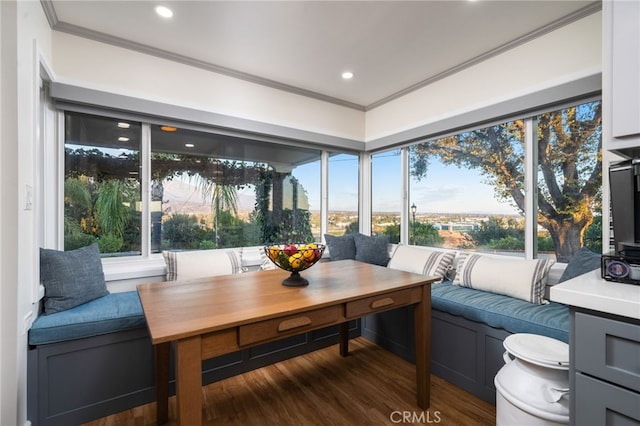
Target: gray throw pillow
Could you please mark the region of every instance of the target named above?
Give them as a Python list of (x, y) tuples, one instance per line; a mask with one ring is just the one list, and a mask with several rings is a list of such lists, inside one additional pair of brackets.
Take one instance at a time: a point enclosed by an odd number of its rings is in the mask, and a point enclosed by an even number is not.
[(356, 249), (356, 253), (355, 260), (387, 267), (389, 260), (388, 246), (389, 242), (389, 236), (379, 236), (373, 237), (358, 233), (354, 234), (354, 238)]
[(335, 260), (356, 259), (356, 248), (353, 234), (348, 234), (339, 237), (326, 234), (324, 236), (328, 247), (331, 260)]
[(588, 272), (601, 268), (601, 262), (602, 256), (583, 246), (579, 251), (575, 253), (573, 257), (569, 262), (560, 279), (559, 283), (576, 277)]
[(98, 245), (94, 244), (71, 251), (62, 251), (40, 248), (40, 280), (45, 288), (44, 305), (45, 315), (66, 310), (109, 294), (106, 285)]

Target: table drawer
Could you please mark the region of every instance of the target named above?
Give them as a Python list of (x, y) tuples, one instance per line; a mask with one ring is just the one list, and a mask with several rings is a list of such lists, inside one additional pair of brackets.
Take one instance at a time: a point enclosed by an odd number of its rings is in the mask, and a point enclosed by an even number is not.
[(575, 350), (576, 356), (575, 369), (634, 390), (640, 393), (640, 325), (633, 324), (583, 313), (575, 312)]
[(402, 306), (417, 303), (421, 300), (422, 288), (417, 287), (409, 289), (397, 291), (347, 303), (346, 306), (346, 318), (353, 318), (375, 313)]
[(341, 311), (342, 305), (337, 305), (302, 313), (281, 317), (239, 327), (239, 331), (238, 340), (239, 346), (245, 346), (276, 339), (312, 330), (321, 327), (342, 322)]

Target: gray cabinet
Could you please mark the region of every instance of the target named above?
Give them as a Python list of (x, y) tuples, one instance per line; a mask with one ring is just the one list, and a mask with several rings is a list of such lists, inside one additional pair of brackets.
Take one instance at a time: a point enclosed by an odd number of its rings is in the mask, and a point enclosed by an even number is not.
[(615, 138), (621, 138), (640, 135), (640, 5), (640, 1), (615, 1), (611, 3), (613, 16), (612, 41), (612, 135)]
[(571, 400), (570, 417), (572, 425), (585, 425), (612, 426), (631, 425), (640, 426), (640, 321), (576, 308), (572, 308), (571, 313), (570, 369), (571, 391)]
[(627, 158), (632, 158), (640, 155), (640, 77), (640, 24), (640, 0), (614, 0), (603, 2), (603, 59), (602, 70), (603, 148)]

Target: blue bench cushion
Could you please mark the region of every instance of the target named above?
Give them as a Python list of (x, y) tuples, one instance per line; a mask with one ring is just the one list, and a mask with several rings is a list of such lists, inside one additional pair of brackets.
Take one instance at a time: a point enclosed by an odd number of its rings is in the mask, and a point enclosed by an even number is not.
[(563, 341), (568, 343), (569, 310), (567, 306), (553, 302), (541, 305), (531, 303), (511, 297), (454, 285), (449, 280), (441, 283), (432, 285), (432, 308), (465, 318), (474, 321), (485, 323), (491, 327), (504, 329), (512, 333), (530, 333), (543, 335)]
[(46, 315), (40, 315), (34, 322), (29, 332), (29, 345), (35, 345), (48, 344), (132, 329), (147, 326), (137, 291), (112, 293), (89, 302), (64, 311)]

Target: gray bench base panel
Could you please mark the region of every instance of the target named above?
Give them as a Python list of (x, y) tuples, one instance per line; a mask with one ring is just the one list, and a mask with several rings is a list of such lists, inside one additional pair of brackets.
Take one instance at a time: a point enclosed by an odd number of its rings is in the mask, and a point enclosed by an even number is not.
[(496, 403), (496, 392), (494, 384), (495, 375), (504, 365), (503, 354), (505, 350), (503, 346), (504, 339), (512, 333), (505, 330), (493, 328), (483, 323), (472, 321), (437, 310), (433, 310), (432, 317), (432, 373), (466, 390), (476, 396), (492, 404)]
[[(155, 401), (153, 348), (146, 328), (142, 328), (64, 342), (31, 347), (28, 351), (27, 404), (28, 418), (33, 426), (65, 426), (87, 422)], [(203, 362), (203, 385), (338, 343), (339, 337), (337, 326), (333, 326), (217, 357)], [(360, 320), (350, 322), (350, 338), (360, 336)], [(174, 372), (170, 376), (170, 393), (175, 394)]]

